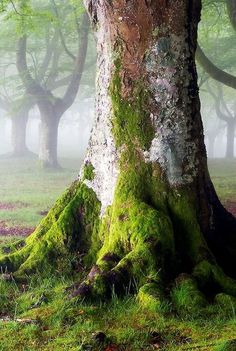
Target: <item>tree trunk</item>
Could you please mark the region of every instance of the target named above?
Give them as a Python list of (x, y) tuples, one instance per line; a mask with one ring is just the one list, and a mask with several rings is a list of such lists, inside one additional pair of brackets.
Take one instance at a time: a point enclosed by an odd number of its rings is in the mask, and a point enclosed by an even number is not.
[(26, 156), (29, 152), (29, 151), (26, 145), (26, 129), (29, 116), (29, 109), (20, 109), (20, 111), (11, 118), (12, 123), (11, 136), (12, 145), (13, 149), (12, 156), (17, 157), (22, 157)]
[[(6, 134), (5, 136), (6, 132), (6, 120), (5, 116), (0, 115), (2, 116), (0, 116), (0, 136), (1, 144), (4, 145), (6, 140)], [(1, 114), (2, 114), (3, 114), (2, 112), (1, 110)]]
[(236, 120), (232, 119), (231, 121), (231, 119), (227, 121), (227, 139), (226, 154), (226, 158), (230, 159), (234, 158), (234, 146), (235, 136)]
[(208, 134), (208, 153), (207, 151), (208, 158), (214, 158), (214, 151), (215, 145), (216, 135), (214, 134)]
[(49, 109), (46, 105), (44, 109), (40, 109), (41, 116), (40, 133), (39, 160), (42, 168), (49, 168), (54, 169), (59, 167), (58, 160), (58, 153), (57, 155), (58, 147), (58, 129), (61, 115), (58, 114), (53, 107), (49, 105)]
[(55, 205), (21, 250), (17, 250), (0, 260), (2, 267), (15, 271), (15, 278), (39, 269), (45, 270), (53, 262), (62, 265), (61, 257), (67, 258), (73, 252), (79, 253), (86, 265), (93, 265), (85, 281), (75, 286), (72, 296), (87, 297), (108, 297), (114, 291), (119, 293), (138, 288), (140, 302), (157, 307), (161, 297), (170, 290), (174, 302), (177, 296), (173, 290), (173, 280), (177, 278), (175, 289), (187, 288), (188, 303), (200, 307), (206, 303), (204, 295), (211, 297), (220, 292), (236, 295), (236, 284), (232, 278), (227, 277), (220, 266), (230, 275), (235, 276), (236, 251), (235, 238), (236, 220), (221, 205), (216, 195), (208, 174), (206, 153), (201, 118), (194, 58), (197, 38), (197, 26), (200, 16), (200, 0), (157, 1), (131, 0), (128, 5), (125, 0), (95, 2), (91, 0), (86, 2), (93, 24), (96, 29), (98, 56), (97, 118), (91, 137), (88, 151), (80, 177)]

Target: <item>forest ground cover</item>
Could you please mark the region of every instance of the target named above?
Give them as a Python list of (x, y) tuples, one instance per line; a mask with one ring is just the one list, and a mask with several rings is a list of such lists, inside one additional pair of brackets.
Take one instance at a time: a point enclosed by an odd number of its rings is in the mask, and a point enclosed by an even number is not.
[[(68, 299), (68, 293), (66, 289), (75, 280), (79, 280), (83, 272), (77, 272), (73, 277), (53, 275), (44, 277), (35, 275), (28, 283), (18, 284), (14, 281), (0, 280), (0, 351), (33, 351), (40, 350), (44, 351), (91, 350), (116, 351), (183, 350), (224, 351), (227, 340), (236, 339), (236, 301), (216, 302), (201, 310), (197, 308), (187, 314), (185, 309), (180, 317), (176, 315), (168, 301), (162, 303), (158, 312), (143, 308), (137, 303), (135, 295), (128, 295), (124, 298), (119, 298), (114, 294), (110, 302), (105, 304), (101, 300), (94, 303), (86, 303)], [(0, 223), (4, 223), (9, 230), (7, 234), (0, 237), (2, 246), (8, 242), (16, 239), (15, 234), (28, 234), (17, 230), (24, 228), (30, 232), (57, 197), (78, 173), (79, 165), (79, 160), (61, 160), (64, 170), (56, 172), (44, 172), (38, 169), (34, 160), (23, 161), (0, 159)], [(214, 160), (210, 162), (210, 170), (215, 186), (222, 201), (236, 214), (236, 165), (231, 161)], [(179, 292), (178, 299), (185, 303), (188, 296), (184, 290)], [(235, 344), (232, 350), (236, 350)]]
[(75, 179), (78, 174), (78, 170), (80, 167), (81, 161), (77, 159), (60, 159), (61, 168), (56, 171), (43, 171), (38, 165), (37, 159), (33, 158), (6, 158), (2, 157), (0, 160), (0, 240), (7, 239), (11, 236), (23, 236), (31, 233), (42, 218), (50, 208), (56, 199), (67, 186)]

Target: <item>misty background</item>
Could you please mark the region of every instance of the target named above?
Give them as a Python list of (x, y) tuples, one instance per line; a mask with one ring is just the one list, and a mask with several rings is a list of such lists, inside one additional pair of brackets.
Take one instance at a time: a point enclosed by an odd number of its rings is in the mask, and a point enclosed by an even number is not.
[[(19, 38), (23, 35), (27, 36), (27, 43), (26, 54), (28, 69), (34, 79), (55, 98), (62, 97), (69, 85), (69, 81), (63, 83), (73, 72), (73, 66), (76, 59), (76, 53), (81, 40), (83, 15), (84, 15), (82, 3), (71, 1), (51, 1), (32, 1), (30, 7), (23, 10), (27, 15), (17, 13), (12, 5), (8, 5), (2, 13), (1, 39), (0, 48), (1, 53), (0, 68), (1, 75), (0, 94), (0, 155), (20, 155), (20, 150), (14, 149), (14, 141), (21, 132), (17, 132), (13, 126), (14, 120), (19, 119), (18, 112), (28, 102), (24, 102), (27, 87), (20, 77), (22, 74), (17, 67), (17, 49)], [(59, 121), (58, 134), (58, 157), (83, 158), (85, 154), (90, 132), (94, 118), (95, 79), (96, 65), (96, 51), (94, 39), (90, 29), (87, 38), (85, 60), (81, 73), (82, 77), (72, 104), (66, 108)], [(235, 153), (235, 136), (236, 114), (235, 91), (211, 79), (199, 65), (198, 67), (199, 81), (206, 146), (209, 158), (232, 158)], [(202, 19), (199, 30), (199, 42), (205, 53), (216, 65), (233, 74), (235, 70), (235, 52), (236, 36), (228, 18), (224, 4), (220, 2), (206, 1), (204, 3)], [(28, 116), (26, 124), (20, 123), (19, 130), (25, 128), (25, 142), (27, 149), (33, 152), (35, 157), (39, 154), (40, 144), (40, 127), (42, 120), (37, 103), (32, 102), (32, 106), (25, 112)], [(54, 83), (58, 83), (57, 88), (47, 87)], [(34, 100), (31, 95), (28, 100)], [(27, 153), (23, 151), (21, 157)]]

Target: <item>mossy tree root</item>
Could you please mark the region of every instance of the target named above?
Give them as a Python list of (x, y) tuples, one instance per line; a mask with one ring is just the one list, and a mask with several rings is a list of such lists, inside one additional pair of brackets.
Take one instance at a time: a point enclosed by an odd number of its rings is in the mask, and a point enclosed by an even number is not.
[(32, 273), (38, 272), (48, 274), (49, 270), (54, 271), (60, 271), (65, 274), (72, 271), (72, 265), (73, 255), (79, 253), (83, 254), (86, 250), (90, 246), (97, 227), (100, 210), (100, 204), (92, 190), (88, 188), (83, 184), (77, 181), (67, 190), (55, 204), (46, 217), (41, 222), (33, 234), (24, 241), (17, 243), (9, 249), (12, 251), (7, 255), (0, 256), (0, 266), (2, 271), (8, 271), (13, 272), (16, 279), (25, 278)]

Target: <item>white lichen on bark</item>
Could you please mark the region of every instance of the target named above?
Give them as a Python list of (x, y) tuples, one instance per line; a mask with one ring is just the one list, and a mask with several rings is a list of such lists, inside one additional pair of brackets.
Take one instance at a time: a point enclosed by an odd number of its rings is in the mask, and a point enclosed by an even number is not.
[(167, 175), (169, 183), (172, 185), (191, 183), (196, 174), (197, 158), (197, 148), (195, 143), (190, 136), (193, 128), (190, 101), (194, 96), (189, 96), (189, 86), (191, 83), (191, 75), (187, 68), (186, 62), (190, 56), (189, 48), (185, 36), (177, 36), (173, 34), (160, 38), (154, 42), (146, 58), (146, 69), (148, 73), (149, 86), (156, 106), (156, 111), (152, 111), (151, 118), (155, 131), (155, 135), (150, 148), (144, 155), (146, 160), (150, 162), (158, 162)]
[(104, 7), (97, 5), (96, 8), (96, 15), (99, 19), (99, 24), (95, 33), (97, 42), (97, 80), (96, 84), (97, 90), (95, 112), (96, 110), (95, 124), (92, 131), (85, 163), (91, 163), (94, 168), (94, 179), (91, 181), (85, 180), (86, 185), (92, 188), (101, 202), (101, 215), (103, 215), (107, 207), (112, 204), (116, 184), (118, 175), (118, 168), (117, 164), (118, 158), (114, 138), (112, 132), (112, 106), (111, 99), (109, 95), (109, 90), (113, 70), (114, 72), (114, 59), (112, 49), (109, 44), (110, 42), (110, 35), (109, 26), (106, 20), (106, 16), (104, 13)]

